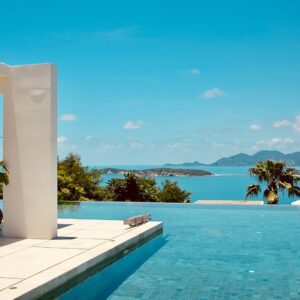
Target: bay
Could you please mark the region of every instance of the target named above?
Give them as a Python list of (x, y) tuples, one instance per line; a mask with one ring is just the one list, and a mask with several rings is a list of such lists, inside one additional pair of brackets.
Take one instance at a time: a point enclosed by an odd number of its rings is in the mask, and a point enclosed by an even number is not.
[[(241, 166), (243, 167), (231, 167), (209, 166), (198, 166), (196, 167), (187, 167), (190, 169), (200, 169), (212, 172), (215, 176), (205, 176), (199, 177), (195, 176), (185, 177), (165, 177), (161, 176), (155, 177), (158, 184), (161, 185), (164, 180), (168, 179), (172, 181), (177, 181), (180, 187), (192, 193), (190, 198), (192, 202), (199, 200), (245, 200), (247, 185), (257, 183), (257, 181), (249, 176), (248, 171), (249, 167)], [(132, 165), (120, 165), (116, 166), (91, 166), (95, 168), (115, 168), (131, 170), (139, 170), (151, 168), (165, 167), (160, 165), (140, 165), (136, 166)], [(287, 192), (280, 194), (280, 204), (289, 204), (298, 199), (294, 197), (292, 198), (288, 197)], [(102, 184), (104, 187), (111, 178), (122, 178), (122, 175), (118, 175), (104, 174)], [(253, 200), (263, 200), (263, 195), (261, 194)], [(175, 167), (178, 168), (187, 168), (185, 167)], [(300, 167), (295, 167), (299, 169)]]

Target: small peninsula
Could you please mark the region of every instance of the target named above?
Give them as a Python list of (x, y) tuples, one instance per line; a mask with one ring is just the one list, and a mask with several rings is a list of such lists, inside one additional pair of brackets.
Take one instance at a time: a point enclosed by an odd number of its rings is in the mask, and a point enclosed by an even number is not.
[(105, 168), (100, 170), (105, 174), (119, 174), (124, 175), (130, 173), (132, 173), (141, 176), (145, 176), (154, 177), (161, 176), (172, 177), (176, 176), (178, 177), (199, 176), (213, 176), (214, 174), (210, 172), (203, 170), (186, 169), (166, 168), (155, 168), (139, 170), (131, 170), (112, 168)]

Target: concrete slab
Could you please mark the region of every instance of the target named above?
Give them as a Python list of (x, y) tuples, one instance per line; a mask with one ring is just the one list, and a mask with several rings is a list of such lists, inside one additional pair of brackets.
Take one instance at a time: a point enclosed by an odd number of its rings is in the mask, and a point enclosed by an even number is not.
[(136, 247), (146, 240), (162, 232), (162, 222), (149, 222), (136, 228), (130, 228), (121, 221), (93, 220), (58, 219), (58, 238), (51, 240), (42, 240), (26, 239), (22, 240), (14, 239), (0, 238), (0, 300), (13, 299), (36, 299), (57, 288), (81, 274), (94, 267), (105, 263), (108, 264), (113, 262), (113, 258), (124, 254), (128, 252), (127, 250)]
[(101, 244), (105, 242), (105, 240), (89, 239), (82, 239), (70, 237), (65, 237), (61, 238), (57, 238), (46, 242), (44, 242), (36, 246), (36, 247), (49, 248), (55, 248), (74, 249), (89, 249)]
[(26, 247), (13, 247), (9, 246), (3, 247), (0, 246), (0, 257), (1, 257), (17, 252), (25, 248)]
[(8, 287), (13, 285), (20, 281), (20, 279), (4, 278), (0, 278), (0, 290), (1, 290)]
[(214, 204), (225, 205), (264, 205), (264, 203), (263, 201), (249, 200), (251, 201), (245, 200), (199, 200), (194, 203), (196, 204), (209, 204), (216, 205)]
[(292, 201), (291, 205), (300, 205), (300, 200), (297, 200), (293, 202)]
[(13, 253), (0, 258), (0, 277), (16, 278), (20, 278), (24, 279), (37, 273), (49, 268), (54, 265), (79, 254), (82, 253), (82, 250), (74, 249), (48, 248), (36, 247), (32, 246)]
[(84, 239), (92, 239), (109, 240), (113, 239), (124, 233), (124, 231), (120, 230), (107, 230), (99, 232), (101, 230), (82, 230), (82, 229), (76, 231), (65, 235), (68, 236)]

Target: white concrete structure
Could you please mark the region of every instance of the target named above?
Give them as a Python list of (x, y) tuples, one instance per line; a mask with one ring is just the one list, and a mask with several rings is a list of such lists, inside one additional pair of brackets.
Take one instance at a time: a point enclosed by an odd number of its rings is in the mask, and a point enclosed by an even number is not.
[(9, 170), (10, 184), (4, 188), (4, 223), (3, 235), (7, 237), (51, 239), (57, 235), (57, 140), (56, 67), (50, 64), (46, 64), (19, 66), (8, 66), (0, 63), (0, 94), (4, 96), (4, 159)]
[(264, 203), (263, 201), (255, 200), (249, 200), (251, 201), (245, 200), (199, 200), (193, 203), (196, 203), (194, 204), (211, 205), (264, 205)]
[(59, 225), (58, 238), (50, 241), (35, 239), (28, 239), (22, 240), (6, 238), (0, 238), (0, 300), (23, 299), (40, 299), (44, 297), (45, 293), (49, 292), (90, 269), (95, 266), (99, 266), (106, 261), (107, 266), (114, 261), (111, 259), (121, 254), (126, 255), (130, 249), (138, 246), (160, 234), (163, 229), (162, 223), (152, 221), (137, 227), (130, 227), (123, 224), (123, 221), (103, 220), (90, 220), (58, 219)]
[(297, 200), (293, 202), (292, 201), (291, 205), (296, 205), (300, 206), (300, 200)]

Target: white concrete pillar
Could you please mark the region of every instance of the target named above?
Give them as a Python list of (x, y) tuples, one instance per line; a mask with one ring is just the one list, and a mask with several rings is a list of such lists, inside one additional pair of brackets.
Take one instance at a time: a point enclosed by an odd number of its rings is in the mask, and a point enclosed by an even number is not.
[(4, 159), (9, 170), (10, 184), (4, 188), (4, 221), (3, 235), (7, 237), (24, 238), (33, 238), (50, 239), (56, 236), (57, 232), (57, 124), (56, 81), (56, 67), (50, 64), (33, 65), (9, 67), (5, 65), (0, 65), (0, 89), (4, 97)]

